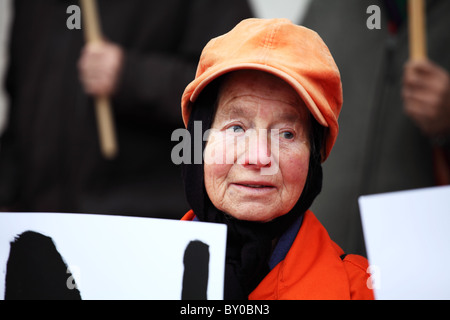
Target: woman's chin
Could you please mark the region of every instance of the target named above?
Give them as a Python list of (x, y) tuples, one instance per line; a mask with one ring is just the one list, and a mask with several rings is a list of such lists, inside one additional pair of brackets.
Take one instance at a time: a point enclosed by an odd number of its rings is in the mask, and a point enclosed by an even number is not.
[(271, 210), (266, 206), (263, 207), (259, 206), (245, 206), (241, 208), (234, 210), (227, 210), (226, 213), (236, 219), (245, 221), (254, 222), (263, 222), (261, 223), (269, 222), (284, 214), (276, 209)]

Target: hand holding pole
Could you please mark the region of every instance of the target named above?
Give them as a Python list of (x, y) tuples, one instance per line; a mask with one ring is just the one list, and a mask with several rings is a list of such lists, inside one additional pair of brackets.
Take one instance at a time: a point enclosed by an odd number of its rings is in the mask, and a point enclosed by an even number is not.
[[(100, 145), (103, 156), (107, 159), (113, 159), (117, 154), (118, 150), (115, 131), (114, 121), (109, 99), (107, 96), (96, 96), (95, 101), (96, 113)], [(86, 41), (90, 43), (98, 43), (102, 41), (102, 37), (98, 14), (97, 11), (96, 0), (80, 0), (83, 18), (83, 27), (85, 34)]]
[[(409, 30), (410, 52), (410, 60), (423, 60), (427, 59), (426, 21), (426, 11), (425, 0), (409, 0), (408, 4), (409, 16)], [(448, 161), (443, 150), (438, 147), (434, 147), (433, 152), (434, 172), (435, 180), (437, 185), (446, 185), (450, 183), (450, 170)]]

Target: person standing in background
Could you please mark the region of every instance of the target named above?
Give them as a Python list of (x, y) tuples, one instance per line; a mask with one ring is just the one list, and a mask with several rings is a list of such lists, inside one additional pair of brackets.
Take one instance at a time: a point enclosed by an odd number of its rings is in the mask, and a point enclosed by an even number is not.
[[(105, 38), (102, 45), (94, 49), (84, 46), (83, 30), (69, 30), (66, 26), (68, 6), (79, 3), (67, 0), (53, 0), (37, 1), (18, 0), (14, 2), (14, 14), (11, 32), (6, 87), (11, 104), (6, 129), (1, 138), (0, 165), (0, 206), (7, 211), (85, 212), (173, 218), (186, 207), (179, 169), (170, 161), (171, 133), (180, 126), (179, 111), (179, 98), (185, 86), (194, 75), (197, 61), (206, 42), (252, 14), (248, 4), (241, 0), (223, 1), (193, 0), (143, 1), (99, 0), (98, 5), (102, 28)], [(109, 161), (102, 158), (98, 142), (92, 95), (103, 89), (110, 95), (116, 124), (116, 132), (120, 149), (116, 158)]]
[[(344, 91), (344, 106), (340, 116), (341, 132), (332, 154), (323, 169), (328, 179), (324, 182), (322, 191), (312, 209), (328, 230), (333, 239), (346, 250), (366, 255), (357, 200), (360, 195), (436, 186), (433, 158), (434, 141), (441, 141), (442, 146), (448, 153), (449, 116), (450, 26), (450, 2), (436, 0), (426, 1), (428, 52), (429, 60), (419, 63), (409, 62), (409, 46), (406, 1), (382, 1), (355, 0), (341, 1), (321, 0), (312, 2), (302, 24), (317, 31), (328, 45), (340, 69)], [(377, 5), (381, 10), (381, 29), (369, 29), (366, 24), (369, 16), (366, 12), (370, 5)], [(343, 215), (335, 215), (336, 210)], [(430, 128), (439, 130), (433, 132)]]

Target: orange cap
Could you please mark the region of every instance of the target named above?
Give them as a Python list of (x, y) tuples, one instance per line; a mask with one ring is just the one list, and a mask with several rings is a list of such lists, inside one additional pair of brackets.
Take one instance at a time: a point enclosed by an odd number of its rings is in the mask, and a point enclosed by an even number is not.
[(321, 125), (327, 127), (325, 148), (323, 152), (323, 161), (327, 158), (335, 142), (338, 132), (338, 118), (342, 105), (342, 88), (339, 71), (326, 45), (317, 33), (309, 29), (294, 24), (286, 19), (248, 19), (241, 22), (229, 32), (222, 36), (212, 39), (205, 47), (200, 58), (195, 79), (186, 88), (182, 97), (182, 115), (184, 123), (187, 127), (192, 105), (203, 89), (216, 78), (232, 71), (247, 69), (258, 70), (270, 73), (282, 79), (292, 86), (303, 100), (313, 116)]

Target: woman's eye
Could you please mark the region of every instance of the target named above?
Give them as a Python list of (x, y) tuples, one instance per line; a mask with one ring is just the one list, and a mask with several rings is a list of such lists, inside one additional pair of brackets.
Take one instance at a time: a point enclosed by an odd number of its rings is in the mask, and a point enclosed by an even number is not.
[(281, 136), (284, 138), (288, 140), (290, 140), (294, 138), (294, 134), (292, 132), (286, 131), (284, 132), (283, 133), (282, 131)]
[(244, 132), (244, 129), (239, 125), (234, 125), (230, 127), (226, 130), (229, 130), (234, 133), (239, 133)]

